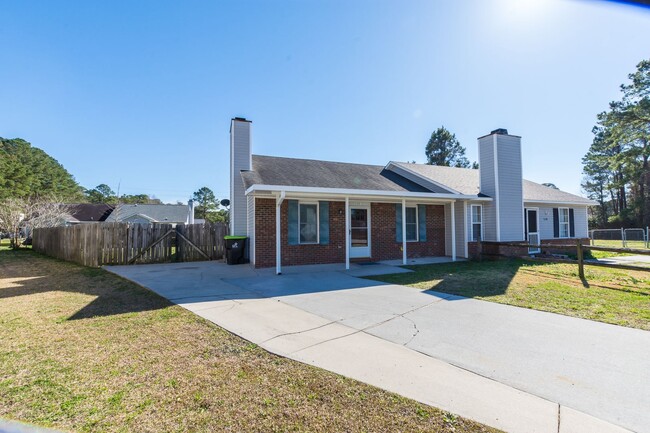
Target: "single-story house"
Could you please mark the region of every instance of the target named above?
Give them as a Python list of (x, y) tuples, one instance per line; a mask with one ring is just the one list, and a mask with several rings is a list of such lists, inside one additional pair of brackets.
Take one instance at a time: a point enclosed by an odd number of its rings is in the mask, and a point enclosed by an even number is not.
[(203, 220), (199, 221), (194, 219), (194, 203), (191, 199), (187, 205), (181, 204), (119, 204), (106, 220), (106, 222), (126, 222), (140, 224), (153, 224), (157, 223), (174, 224), (195, 224), (202, 223)]
[(400, 259), (406, 265), (408, 258), (431, 256), (470, 257), (477, 241), (541, 243), (540, 241), (565, 243), (588, 237), (587, 208), (595, 203), (585, 198), (523, 179), (522, 174), (521, 137), (509, 134), (506, 129), (498, 129), (478, 139), (480, 169), (456, 168), (390, 161), (384, 166), (255, 155), (251, 152), (251, 121), (235, 117), (231, 122), (231, 206), (230, 233), (249, 237), (249, 261), (258, 268), (275, 266), (278, 275), (284, 265), (343, 263), (348, 269), (351, 260), (375, 261)]
[(64, 215), (65, 225), (72, 225), (90, 223), (102, 222), (107, 219), (114, 209), (114, 205), (104, 204), (80, 203), (78, 204), (74, 204), (66, 205), (67, 215)]

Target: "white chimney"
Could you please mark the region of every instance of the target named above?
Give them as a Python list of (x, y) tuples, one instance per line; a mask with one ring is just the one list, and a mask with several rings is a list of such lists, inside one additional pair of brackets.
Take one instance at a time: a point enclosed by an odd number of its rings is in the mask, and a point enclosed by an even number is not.
[(507, 129), (496, 129), (489, 134), (478, 139), (480, 180), (480, 192), (492, 198), (493, 202), (484, 204), (483, 209), (484, 240), (503, 242), (524, 240), (523, 189), (521, 145), (521, 137), (508, 134)]
[(189, 217), (188, 218), (188, 224), (194, 224), (195, 222), (195, 205), (194, 200), (190, 199), (188, 202)]
[(251, 170), (252, 166), (251, 129), (251, 121), (244, 118), (235, 117), (231, 120), (230, 135), (230, 152), (231, 156), (230, 163), (230, 235), (247, 236), (247, 206), (244, 187), (240, 172), (243, 170)]

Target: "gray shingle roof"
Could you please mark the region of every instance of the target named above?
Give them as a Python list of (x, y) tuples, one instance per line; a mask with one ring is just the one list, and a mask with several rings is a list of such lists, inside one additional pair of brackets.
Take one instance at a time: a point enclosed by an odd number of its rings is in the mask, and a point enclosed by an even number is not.
[(379, 166), (314, 160), (252, 155), (252, 171), (241, 173), (244, 184), (246, 189), (255, 184), (311, 187), (395, 191), (428, 192), (427, 189)]
[(189, 211), (188, 205), (150, 204), (121, 204), (112, 212), (106, 220), (106, 222), (111, 222), (121, 221), (138, 214), (145, 215), (157, 222), (166, 223), (185, 223), (188, 221)]
[[(240, 172), (246, 189), (255, 184), (289, 186), (370, 190), (424, 192), (430, 192), (428, 189), (386, 169), (382, 166), (267, 156), (252, 155), (252, 170)], [(452, 189), (463, 195), (479, 195), (479, 170), (419, 164), (392, 162), (395, 164)], [(588, 199), (526, 180), (524, 180), (523, 193), (525, 201), (543, 201), (564, 203), (593, 204)]]
[[(479, 190), (479, 170), (420, 164), (404, 163), (394, 163), (400, 166), (404, 167), (423, 176), (445, 185), (462, 194), (473, 195), (478, 194)], [(524, 201), (540, 201), (557, 202), (562, 203), (567, 202), (583, 204), (593, 204), (590, 200), (576, 195), (552, 188), (524, 179), (523, 184), (523, 197)]]

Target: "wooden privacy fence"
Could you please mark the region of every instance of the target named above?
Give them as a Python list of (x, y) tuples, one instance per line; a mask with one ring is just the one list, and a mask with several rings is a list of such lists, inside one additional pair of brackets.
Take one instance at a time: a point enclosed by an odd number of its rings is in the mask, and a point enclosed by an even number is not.
[(219, 260), (225, 256), (225, 245), (224, 236), (228, 234), (228, 227), (224, 223), (183, 225), (156, 224), (103, 223), (91, 223), (71, 226), (35, 229), (33, 233), (33, 250), (49, 256), (91, 267), (98, 267), (104, 265), (121, 265), (139, 263), (161, 263), (175, 261)]

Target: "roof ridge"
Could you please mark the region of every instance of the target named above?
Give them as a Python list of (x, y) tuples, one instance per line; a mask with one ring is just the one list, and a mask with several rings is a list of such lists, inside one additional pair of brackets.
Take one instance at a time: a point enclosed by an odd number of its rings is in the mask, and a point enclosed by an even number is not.
[(369, 164), (350, 162), (334, 161), (318, 159), (308, 158), (301, 158), (289, 157), (266, 155), (252, 154), (253, 157), (273, 158), (280, 159), (287, 159), (301, 161), (309, 161), (323, 163), (321, 162), (349, 165), (355, 165), (371, 167), (385, 167), (385, 165), (375, 164)]

